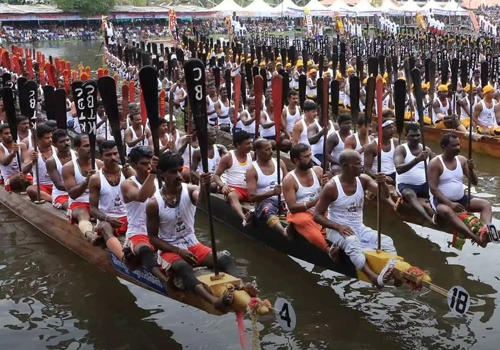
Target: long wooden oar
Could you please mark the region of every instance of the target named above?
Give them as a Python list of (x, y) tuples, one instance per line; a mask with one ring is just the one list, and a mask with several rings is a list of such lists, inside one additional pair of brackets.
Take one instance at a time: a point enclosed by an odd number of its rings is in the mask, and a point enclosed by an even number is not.
[[(208, 120), (205, 101), (206, 97), (205, 70), (203, 62), (199, 59), (191, 58), (184, 65), (189, 102), (197, 133), (200, 150), (203, 169), (204, 173), (208, 173), (208, 137), (207, 128)], [(209, 229), (211, 238), (212, 252), (215, 276), (211, 276), (211, 280), (223, 278), (224, 274), (219, 272), (217, 261), (217, 255), (216, 242), (213, 224), (213, 220), (210, 189), (210, 182), (204, 185), (205, 188), (209, 222)]]
[(237, 126), (239, 112), (241, 95), (241, 76), (240, 74), (236, 74), (234, 78), (234, 105), (233, 126), (233, 134), (235, 133), (236, 129), (236, 124)]
[[(259, 133), (261, 122), (260, 124), (261, 118), (261, 113), (263, 101), (263, 80), (262, 76), (258, 75), (257, 74), (254, 78), (254, 82), (255, 104), (255, 139), (259, 139)], [(278, 121), (281, 122), (281, 119)]]
[(86, 132), (88, 134), (89, 138), (90, 147), (92, 151), (91, 154), (91, 161), (92, 169), (95, 170), (95, 153), (96, 145), (97, 123), (97, 92), (98, 90), (96, 81), (92, 80), (88, 80), (82, 85), (84, 101), (83, 103), (84, 107), (83, 113), (84, 119), (84, 127), (82, 128), (82, 132)]
[(399, 140), (398, 142), (400, 145), (404, 126), (405, 119), (404, 118), (405, 114), (406, 96), (407, 96), (406, 89), (406, 81), (403, 79), (397, 79), (394, 85), (394, 94), (395, 112), (396, 126), (397, 132), (399, 136)]
[[(421, 73), (418, 68), (414, 68), (411, 72), (411, 75), (414, 87), (414, 92), (417, 106), (418, 118), (420, 126), (421, 134), (421, 138), (423, 149), (423, 151), (426, 151), (425, 139), (424, 134), (424, 120), (423, 109), (424, 109), (423, 105), (422, 96), (421, 77)], [(427, 160), (424, 160), (424, 167), (425, 173), (426, 183), (428, 183), (427, 167)]]
[[(155, 156), (159, 157), (159, 108), (157, 86), (158, 72), (153, 66), (144, 66), (139, 72), (139, 79), (143, 97), (152, 136), (154, 152)], [(158, 185), (160, 189), (162, 185), (161, 178), (158, 173)]]
[(321, 113), (323, 132), (323, 151), (322, 149), (323, 156), (321, 165), (325, 174), (328, 169), (327, 168), (326, 146), (327, 144), (328, 128), (329, 124), (328, 117), (328, 106), (329, 102), (328, 83), (328, 79), (323, 79), (323, 96), (321, 109)]
[[(17, 143), (17, 137), (18, 139), (17, 130), (17, 124), (15, 106), (15, 100), (14, 93), (11, 87), (5, 87), (1, 90), (1, 94), (4, 105), (4, 108), (7, 119), (8, 124), (11, 131), (12, 138), (14, 143)], [(22, 164), (20, 154), (20, 149), (16, 154), (18, 165), (19, 171), (22, 171)]]
[[(33, 144), (34, 152), (38, 152), (37, 138), (36, 131), (37, 122), (36, 117), (37, 97), (38, 87), (35, 81), (32, 80), (25, 83), (25, 100), (23, 103), (25, 106), (27, 114), (33, 117), (31, 119), (32, 124)], [(41, 204), (45, 202), (45, 201), (41, 199), (39, 169), (38, 156), (35, 162), (35, 172), (37, 180), (36, 182), (37, 194), (37, 200), (33, 202), (36, 204)]]
[(106, 113), (120, 158), (122, 166), (125, 164), (125, 150), (121, 135), (121, 129), (120, 125), (121, 121), (118, 109), (118, 103), (116, 89), (116, 82), (111, 76), (104, 76), (98, 79), (97, 83), (100, 94)]
[[(383, 139), (382, 135), (383, 131), (382, 124), (383, 115), (382, 110), (383, 95), (384, 91), (383, 80), (382, 76), (379, 75), (376, 80), (376, 90), (377, 116), (378, 133), (377, 152), (377, 171), (379, 174), (382, 170), (381, 167), (382, 149), (382, 145)], [(378, 185), (377, 204), (377, 223), (378, 239), (377, 248), (380, 252), (381, 248), (381, 240), (382, 236), (381, 231), (381, 204), (382, 188), (380, 184)]]
[[(283, 100), (282, 95), (283, 83), (282, 81), (283, 79), (281, 75), (277, 74), (272, 79), (271, 83), (273, 103), (274, 105), (274, 123), (275, 125), (277, 149), (276, 148), (277, 162), (277, 182), (278, 186), (281, 185), (281, 178), (280, 155), (281, 131), (281, 116), (283, 108)], [(278, 195), (278, 209), (281, 214), (281, 195)]]

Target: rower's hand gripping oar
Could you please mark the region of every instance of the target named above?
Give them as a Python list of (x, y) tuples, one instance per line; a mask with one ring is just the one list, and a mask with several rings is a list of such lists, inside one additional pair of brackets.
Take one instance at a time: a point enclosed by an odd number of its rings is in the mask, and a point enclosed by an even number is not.
[[(208, 141), (207, 128), (208, 120), (206, 108), (206, 99), (205, 68), (203, 63), (200, 59), (191, 58), (184, 65), (189, 102), (198, 137), (203, 170), (205, 174), (209, 172), (208, 165)], [(213, 218), (211, 202), (210, 183), (200, 184), (205, 189), (209, 222), (209, 228), (210, 232), (215, 276), (211, 276), (212, 280), (223, 278), (224, 274), (219, 272), (218, 268), (216, 242), (213, 224)]]
[(116, 89), (116, 82), (112, 77), (108, 76), (104, 76), (99, 78), (97, 82), (98, 87), (109, 122), (119, 155), (122, 166), (124, 166), (126, 161), (125, 158), (125, 150), (121, 135), (120, 118), (118, 107), (118, 103)]
[[(154, 152), (155, 156), (159, 157), (159, 110), (157, 86), (158, 72), (153, 66), (144, 66), (139, 72), (139, 79), (143, 97), (152, 136)], [(158, 175), (158, 185), (160, 189), (162, 187), (162, 183), (159, 173)]]

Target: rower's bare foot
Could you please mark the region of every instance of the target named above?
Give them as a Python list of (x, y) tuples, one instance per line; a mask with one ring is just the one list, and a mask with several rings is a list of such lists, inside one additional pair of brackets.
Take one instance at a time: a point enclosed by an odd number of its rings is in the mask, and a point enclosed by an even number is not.
[(284, 230), (284, 235), (283, 233), (284, 237), (289, 241), (292, 241), (293, 239), (293, 233), (292, 233), (290, 225), (287, 225)]
[(251, 297), (255, 297), (258, 295), (259, 291), (256, 286), (249, 282), (247, 284), (246, 282), (244, 289)]
[(85, 233), (85, 235), (86, 239), (94, 246), (99, 246), (104, 244), (104, 240), (102, 236), (98, 235), (94, 232), (93, 231), (89, 231)]
[(328, 253), (330, 257), (333, 261), (337, 261), (339, 257), (340, 250), (336, 245), (332, 244), (329, 249), (328, 252)]
[(229, 289), (227, 293), (220, 297), (213, 305), (215, 309), (223, 313), (224, 313), (228, 312), (228, 308), (230, 307), (233, 302), (234, 294), (234, 289)]

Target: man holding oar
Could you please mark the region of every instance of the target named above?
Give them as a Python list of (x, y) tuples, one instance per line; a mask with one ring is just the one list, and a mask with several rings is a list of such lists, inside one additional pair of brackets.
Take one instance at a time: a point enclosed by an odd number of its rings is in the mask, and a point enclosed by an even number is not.
[(18, 143), (14, 142), (10, 129), (9, 124), (0, 124), (0, 134), (2, 140), (0, 144), (0, 171), (7, 191), (20, 191), (24, 190), (23, 184), (26, 179), (26, 173), (22, 172), (19, 163), (20, 157), (17, 156), (19, 152), (22, 154), (27, 152), (27, 148), (25, 144), (21, 142)]
[[(470, 179), (470, 183), (476, 186), (478, 183), (478, 177), (474, 170), (475, 164), (472, 158), (468, 160), (464, 157), (460, 155), (460, 141), (457, 135), (449, 133), (443, 136), (441, 140), (441, 146), (443, 153), (430, 161), (428, 169), (428, 178), (431, 197), (430, 198), (431, 204), (436, 213), (453, 226), (456, 231), (465, 237), (468, 237), (482, 247), (486, 247), (488, 240), (488, 230), (487, 225), (491, 224), (492, 216), (492, 208), (489, 201), (479, 198), (470, 198), (464, 193), (463, 184), (463, 180), (464, 176)], [(461, 218), (463, 214), (480, 212), (483, 225), (472, 227), (467, 226)]]
[[(186, 289), (195, 293), (213, 305), (214, 309), (225, 313), (233, 301), (233, 290), (229, 289), (226, 294), (218, 298), (212, 295), (195, 276), (193, 267), (202, 266), (214, 267), (214, 263), (211, 249), (198, 241), (195, 232), (195, 215), (197, 206), (203, 199), (206, 191), (201, 191), (199, 186), (184, 183), (181, 175), (183, 166), (183, 158), (177, 153), (168, 151), (159, 156), (158, 167), (163, 185), (148, 202), (146, 206), (147, 219), (146, 224), (149, 238), (154, 247), (158, 248), (161, 259), (161, 267), (166, 271), (171, 269), (181, 277)], [(219, 270), (235, 276), (239, 274), (228, 255), (222, 253), (217, 260)], [(200, 178), (202, 186), (211, 181), (211, 174), (203, 173)], [(244, 288), (252, 297), (257, 294), (256, 288), (249, 283)]]
[(52, 203), (55, 208), (64, 210), (68, 209), (68, 194), (64, 185), (62, 174), (63, 165), (70, 161), (76, 162), (76, 154), (71, 148), (71, 141), (66, 131), (59, 128), (52, 133), (52, 142), (56, 149), (51, 158), (46, 161), (46, 166), (48, 174), (53, 184), (52, 195)]
[[(341, 173), (328, 182), (320, 193), (314, 212), (314, 221), (327, 229), (327, 239), (346, 253), (356, 268), (364, 272), (373, 284), (382, 289), (392, 276), (393, 263), (391, 262), (377, 275), (368, 264), (363, 250), (377, 250), (377, 232), (363, 224), (363, 212), (365, 193), (366, 189), (374, 194), (378, 193), (378, 186), (381, 186), (383, 199), (390, 195), (389, 189), (385, 181), (385, 174), (381, 173), (376, 174), (376, 181), (367, 175), (361, 173), (362, 169), (361, 156), (356, 150), (346, 150), (341, 153), (339, 160), (341, 167)], [(395, 254), (397, 253), (391, 238), (385, 235), (381, 235), (381, 250)], [(328, 209), (328, 217), (324, 216)]]

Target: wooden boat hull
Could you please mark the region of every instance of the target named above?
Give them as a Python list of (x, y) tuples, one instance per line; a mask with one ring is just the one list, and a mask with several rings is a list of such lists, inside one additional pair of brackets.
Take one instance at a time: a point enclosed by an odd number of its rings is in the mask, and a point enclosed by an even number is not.
[[(169, 283), (164, 284), (156, 277), (142, 267), (132, 271), (109, 250), (93, 246), (82, 238), (78, 227), (69, 223), (65, 211), (54, 209), (50, 203), (36, 204), (30, 200), (28, 196), (8, 192), (0, 185), (0, 203), (42, 232), (91, 263), (103, 271), (112, 274), (138, 286), (202, 310), (214, 315), (222, 315), (222, 313), (216, 310), (208, 303), (191, 292), (186, 292), (175, 287), (171, 278)], [(224, 285), (233, 282), (235, 278), (226, 274), (223, 279), (213, 283)], [(209, 278), (203, 281), (203, 277), (213, 274), (209, 269), (207, 272), (199, 276), (207, 288), (211, 288)], [(237, 294), (247, 293), (238, 290)]]
[[(482, 135), (479, 139), (473, 140), (472, 145), (472, 151), (479, 153), (488, 155), (493, 157), (500, 158), (500, 138), (487, 135)], [(442, 136), (448, 133), (453, 133), (459, 137), (460, 141), (460, 145), (463, 150), (469, 150), (469, 138), (468, 134), (454, 130), (450, 129), (438, 129), (434, 127), (428, 126), (424, 126), (424, 135), (425, 139), (433, 142), (440, 143)]]

